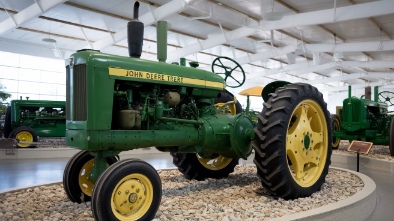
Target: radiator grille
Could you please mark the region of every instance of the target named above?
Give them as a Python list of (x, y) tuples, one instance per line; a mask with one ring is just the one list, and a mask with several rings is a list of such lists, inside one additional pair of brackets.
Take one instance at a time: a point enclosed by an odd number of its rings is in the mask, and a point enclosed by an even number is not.
[(73, 120), (76, 121), (86, 121), (87, 116), (87, 112), (86, 103), (87, 102), (86, 95), (86, 64), (78, 64), (80, 65), (75, 65), (73, 69), (73, 101)]
[(70, 104), (71, 100), (70, 102), (70, 68), (68, 64), (66, 67), (66, 120), (71, 120), (71, 116), (70, 109), (71, 105)]

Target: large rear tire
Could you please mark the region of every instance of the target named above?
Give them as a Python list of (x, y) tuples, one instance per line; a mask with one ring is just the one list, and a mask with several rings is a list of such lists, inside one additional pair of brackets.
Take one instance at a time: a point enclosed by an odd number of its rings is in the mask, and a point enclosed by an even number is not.
[[(90, 201), (93, 190), (95, 184), (90, 181), (89, 178), (90, 172), (92, 171), (94, 163), (94, 156), (90, 155), (89, 151), (80, 151), (73, 156), (68, 162), (65, 168), (63, 176), (63, 187), (68, 197), (72, 202), (76, 202), (78, 203)], [(108, 166), (113, 164), (119, 160), (115, 157), (108, 157), (106, 160)]]
[[(335, 114), (331, 114), (330, 116), (331, 120), (332, 130), (333, 132), (342, 130), (341, 129), (341, 122), (339, 116)], [(341, 139), (339, 137), (333, 136), (332, 150), (333, 149), (338, 149), (340, 142)]]
[(258, 116), (258, 123), (255, 129), (256, 136), (253, 146), (255, 150), (255, 155), (254, 162), (257, 167), (257, 174), (261, 178), (262, 184), (267, 190), (275, 196), (287, 199), (295, 199), (301, 197), (307, 197), (320, 189), (325, 180), (330, 163), (332, 139), (332, 135), (330, 123), (330, 116), (322, 95), (315, 87), (307, 84), (298, 83), (296, 84), (289, 84), (279, 88), (275, 91), (264, 105), (262, 112)]
[(103, 173), (99, 178), (93, 190), (91, 207), (94, 219), (98, 221), (139, 220), (152, 220), (154, 217), (160, 205), (162, 194), (162, 187), (160, 178), (157, 172), (152, 166), (145, 162), (137, 159), (125, 159), (114, 164)]
[(392, 117), (390, 125), (389, 138), (389, 145), (390, 155), (393, 156), (394, 156), (394, 117)]

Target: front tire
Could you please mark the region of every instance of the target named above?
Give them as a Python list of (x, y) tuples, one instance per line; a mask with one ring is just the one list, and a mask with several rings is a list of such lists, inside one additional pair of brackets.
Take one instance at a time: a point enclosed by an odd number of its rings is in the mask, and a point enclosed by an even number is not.
[(390, 155), (393, 156), (394, 156), (394, 117), (392, 117), (390, 125), (389, 138), (389, 145)]
[[(28, 143), (36, 142), (38, 141), (38, 137), (34, 130), (32, 128), (25, 126), (21, 126), (12, 131), (9, 135), (9, 138), (17, 139), (18, 141), (25, 142), (30, 142)], [(22, 148), (26, 148), (28, 147), (33, 148), (37, 146), (33, 144), (23, 144), (18, 142), (17, 145), (17, 147)]]
[(332, 137), (331, 127), (329, 123), (330, 116), (322, 95), (315, 87), (307, 84), (298, 83), (296, 84), (289, 84), (279, 88), (275, 91), (264, 105), (262, 112), (258, 117), (258, 123), (255, 129), (256, 136), (253, 146), (255, 150), (255, 155), (254, 162), (257, 167), (257, 173), (261, 180), (264, 187), (275, 196), (287, 199), (293, 199), (309, 196), (320, 189), (328, 172), (328, 168), (330, 164)]
[[(339, 116), (335, 114), (333, 114), (330, 116), (331, 120), (332, 130), (333, 132), (342, 130), (341, 129), (341, 122)], [(340, 142), (340, 138), (335, 136), (333, 136), (332, 150), (333, 149), (338, 149)]]
[(91, 207), (94, 219), (99, 221), (136, 220), (152, 220), (154, 217), (160, 205), (162, 194), (162, 187), (160, 178), (156, 170), (150, 165), (143, 161), (135, 159), (125, 159), (114, 164), (101, 175), (96, 184), (93, 191)]
[(11, 121), (11, 108), (12, 107), (8, 106), (6, 112), (4, 126), (4, 138), (9, 138), (10, 133), (12, 132)]
[[(92, 171), (94, 164), (94, 156), (90, 155), (89, 151), (80, 151), (73, 156), (68, 162), (65, 168), (63, 176), (63, 187), (68, 197), (72, 202), (76, 202), (78, 203), (90, 201), (93, 190), (95, 184), (90, 181), (89, 178), (90, 172)], [(106, 160), (108, 167), (118, 161), (116, 157), (108, 157)]]

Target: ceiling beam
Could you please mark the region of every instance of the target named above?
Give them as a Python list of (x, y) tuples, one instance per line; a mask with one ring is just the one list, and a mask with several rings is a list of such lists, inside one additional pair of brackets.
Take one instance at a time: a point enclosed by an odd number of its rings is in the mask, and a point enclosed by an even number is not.
[(67, 0), (43, 0), (39, 1), (36, 1), (31, 5), (14, 15), (8, 14), (9, 18), (6, 19), (0, 23), (0, 36), (18, 27), (31, 19), (36, 17), (49, 10), (57, 5), (64, 3)]
[(308, 81), (308, 84), (314, 85), (319, 84), (331, 82), (340, 81), (344, 81), (356, 79), (361, 78), (367, 76), (367, 74), (363, 73), (351, 73), (353, 74), (349, 74), (341, 76), (332, 77), (322, 78), (314, 80)]
[[(291, 10), (296, 13), (302, 13), (299, 10), (288, 4), (281, 0), (274, 0), (277, 2), (287, 8)], [(322, 25), (316, 25), (320, 28), (332, 35), (336, 35), (336, 38), (344, 42), (345, 42), (345, 39), (344, 38), (340, 36), (335, 34), (335, 33), (324, 26)]]
[[(392, 40), (392, 38), (390, 34), (374, 19), (372, 18), (368, 18), (369, 21), (376, 27), (377, 27), (380, 32), (385, 35), (388, 39)], [(355, 4), (357, 4), (352, 0), (348, 0), (350, 3)]]
[[(325, 24), (351, 20), (378, 16), (390, 14), (394, 13), (394, 9), (392, 1), (387, 0), (383, 1), (379, 1), (371, 2), (348, 6), (341, 7), (334, 9), (329, 9), (310, 12), (303, 13), (292, 15), (284, 16), (281, 20), (272, 22), (273, 21), (261, 21), (260, 30), (265, 31), (280, 29), (293, 28), (299, 26), (310, 25)], [(334, 11), (335, 10), (336, 18), (333, 17)]]
[[(378, 82), (374, 82), (358, 84), (351, 85), (351, 89), (353, 90), (367, 87), (368, 86), (374, 87), (375, 86), (379, 86), (383, 85), (383, 82), (381, 81), (376, 81)], [(318, 89), (322, 92), (335, 92), (348, 91), (349, 87), (350, 86), (342, 86), (340, 87), (335, 87), (323, 89)]]
[[(331, 62), (323, 64), (316, 65), (311, 61), (301, 63), (293, 64), (285, 66), (278, 68), (267, 70), (260, 72), (256, 72), (252, 74), (247, 75), (248, 79), (253, 79), (257, 77), (266, 77), (272, 75), (283, 73), (296, 76), (301, 76), (299, 75), (321, 71), (334, 70), (343, 67), (352, 67), (375, 68), (387, 68), (394, 67), (394, 63), (391, 61), (351, 61)], [(372, 74), (364, 76), (373, 76)], [(367, 73), (374, 73), (372, 72), (364, 72)], [(393, 76), (394, 78), (394, 74), (392, 72)], [(363, 76), (359, 76), (360, 78)]]
[[(336, 22), (369, 17), (387, 14), (394, 13), (394, 7), (392, 7), (392, 2), (388, 1), (379, 1), (377, 2), (372, 2), (337, 8), (303, 13), (285, 16), (280, 21), (260, 21), (260, 28), (243, 27), (227, 32), (222, 33), (203, 41), (201, 41), (178, 50), (172, 52), (168, 54), (168, 60), (173, 61), (191, 54), (214, 47), (214, 46), (226, 43), (232, 40), (236, 40), (240, 38), (249, 36), (258, 32), (259, 31), (267, 31), (279, 29), (292, 28), (305, 25), (313, 25)], [(336, 11), (337, 17), (333, 19), (334, 10)]]
[(394, 50), (394, 40), (388, 40), (390, 41), (386, 41), (364, 42), (347, 43), (329, 44), (306, 44), (304, 45), (306, 50), (312, 52), (349, 52), (370, 51), (368, 52), (375, 51), (387, 51)]

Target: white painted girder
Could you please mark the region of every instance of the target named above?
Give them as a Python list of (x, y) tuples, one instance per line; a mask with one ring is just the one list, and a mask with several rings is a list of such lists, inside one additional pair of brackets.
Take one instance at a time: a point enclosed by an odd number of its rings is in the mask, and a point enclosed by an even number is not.
[(361, 78), (368, 75), (365, 73), (353, 73), (351, 74), (347, 74), (342, 76), (332, 77), (323, 78), (309, 81), (307, 83), (312, 85), (326, 83), (337, 81), (344, 81)]
[[(382, 81), (378, 81), (376, 82), (371, 83), (365, 84), (367, 83), (357, 84), (351, 85), (352, 89), (352, 90), (361, 88), (365, 88), (367, 86), (372, 86), (370, 87), (379, 86), (383, 85), (384, 82)], [(348, 86), (343, 86), (339, 87), (335, 87), (323, 89), (319, 90), (322, 92), (335, 92), (348, 91)]]
[(386, 41), (364, 42), (347, 43), (329, 44), (305, 44), (305, 50), (312, 52), (357, 52), (361, 51), (365, 52), (376, 51), (385, 51), (394, 50), (394, 40), (388, 40), (390, 41)]
[(33, 3), (33, 4), (14, 15), (9, 14), (10, 17), (0, 23), (0, 36), (11, 30), (12, 30), (18, 27), (33, 18), (35, 18), (59, 4), (63, 3), (68, 0), (38, 0)]
[[(167, 17), (180, 12), (185, 9), (189, 1), (183, 0), (173, 0), (139, 17), (139, 21), (140, 21), (145, 25), (143, 26), (148, 26), (153, 24), (158, 21), (166, 18)], [(115, 43), (123, 40), (127, 38), (127, 28), (124, 29), (113, 34), (110, 34), (106, 37), (93, 43), (93, 49), (100, 50), (106, 47), (110, 46)], [(85, 48), (91, 48), (88, 44)]]
[[(306, 62), (300, 63), (284, 66), (280, 68), (277, 68), (249, 74), (246, 75), (248, 79), (254, 79), (258, 77), (266, 77), (272, 75), (281, 73), (285, 73), (293, 75), (300, 75), (315, 72), (326, 70), (331, 70), (336, 69), (342, 67), (351, 67), (374, 68), (389, 68), (394, 67), (394, 62), (390, 61), (351, 61), (331, 62), (319, 65), (315, 65), (311, 60)], [(394, 73), (392, 73), (392, 74), (394, 78)], [(372, 74), (368, 76), (373, 76)], [(328, 77), (324, 79), (329, 79)]]
[[(228, 43), (235, 40), (252, 35), (260, 31), (267, 31), (281, 29), (292, 28), (302, 26), (323, 24), (356, 19), (372, 17), (394, 13), (394, 1), (386, 0), (373, 2), (359, 4), (331, 9), (317, 11), (285, 16), (280, 21), (261, 21), (258, 29), (254, 27), (242, 27), (228, 32), (222, 33), (210, 38), (172, 52), (168, 54), (168, 61), (175, 61), (180, 58), (200, 51), (208, 49), (221, 44)], [(333, 16), (335, 11), (336, 17), (334, 18)]]
[(265, 60), (276, 57), (280, 56), (285, 55), (288, 53), (295, 52), (293, 51), (297, 48), (293, 46), (284, 46), (286, 47), (281, 47), (275, 48), (272, 50), (262, 52), (246, 56), (238, 58), (236, 58), (236, 60), (240, 65), (249, 63), (261, 60)]
[[(284, 29), (310, 25), (324, 24), (350, 20), (357, 19), (373, 17), (394, 13), (394, 1), (390, 0), (382, 0), (373, 2), (357, 4), (349, 6), (339, 7), (331, 9), (315, 11), (311, 12), (301, 13), (293, 15), (284, 16), (281, 20), (272, 22), (273, 21), (261, 21), (261, 30), (266, 31), (278, 29)], [(333, 16), (335, 13), (335, 17)]]
[[(368, 42), (352, 43), (330, 44), (304, 44), (306, 50), (312, 52), (333, 52), (337, 51), (344, 52), (355, 52), (362, 51), (366, 52), (371, 51), (387, 51), (394, 50), (394, 40), (387, 41), (380, 41)], [(295, 47), (291, 46), (284, 46), (286, 47), (275, 48), (275, 51), (267, 51), (246, 56), (238, 58), (237, 57), (237, 61), (240, 65), (244, 64), (276, 57), (284, 55), (288, 53), (294, 52)], [(281, 71), (285, 71), (289, 72), (293, 70), (296, 70), (304, 68), (309, 68), (314, 65), (313, 62), (307, 61), (309, 62), (298, 63), (285, 66), (281, 68), (271, 69), (268, 71), (262, 72), (260, 73), (265, 73), (266, 76), (279, 73)], [(368, 64), (364, 62), (352, 65), (355, 67), (362, 65), (361, 67), (375, 67), (373, 62), (368, 66)], [(386, 62), (391, 65), (385, 67), (394, 67), (394, 62)], [(349, 67), (352, 64), (347, 63)]]

